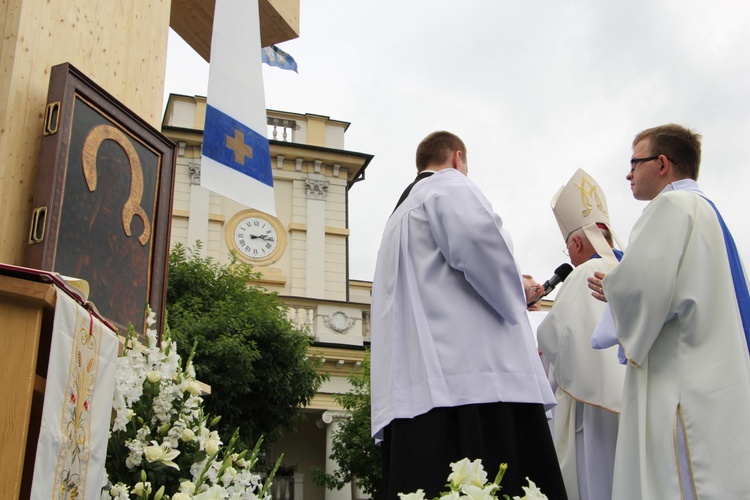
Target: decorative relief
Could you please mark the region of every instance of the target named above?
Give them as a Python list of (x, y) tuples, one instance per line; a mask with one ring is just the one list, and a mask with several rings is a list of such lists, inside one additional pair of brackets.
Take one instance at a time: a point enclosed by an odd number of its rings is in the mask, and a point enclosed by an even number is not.
[(324, 412), (321, 418), (324, 423), (329, 425), (334, 422), (341, 421), (347, 419), (351, 417), (351, 412), (339, 410), (329, 410)]
[(329, 184), (329, 181), (316, 180), (310, 179), (305, 179), (306, 196), (310, 199), (325, 199), (326, 197)]
[(338, 333), (345, 334), (350, 330), (354, 323), (351, 317), (343, 311), (337, 311), (330, 314), (326, 317), (324, 317), (324, 322), (326, 326)]
[(143, 231), (138, 240), (142, 246), (146, 245), (151, 237), (151, 225), (148, 215), (140, 205), (144, 191), (143, 170), (138, 155), (129, 137), (117, 128), (107, 124), (101, 124), (94, 127), (89, 133), (84, 142), (82, 149), (82, 162), (84, 178), (90, 192), (95, 192), (98, 183), (97, 166), (97, 158), (100, 145), (106, 140), (111, 140), (120, 146), (128, 158), (128, 165), (130, 172), (130, 194), (122, 210), (122, 223), (125, 234), (130, 238), (132, 219), (137, 215), (143, 223)]
[(200, 185), (200, 180), (201, 166), (199, 162), (190, 162), (188, 167), (190, 175), (190, 181), (191, 185)]

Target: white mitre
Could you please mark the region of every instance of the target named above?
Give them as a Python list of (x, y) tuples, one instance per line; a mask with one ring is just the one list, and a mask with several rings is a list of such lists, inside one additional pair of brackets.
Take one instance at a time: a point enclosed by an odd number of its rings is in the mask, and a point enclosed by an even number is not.
[(551, 201), (551, 205), (563, 237), (566, 242), (571, 233), (581, 227), (597, 253), (612, 267), (618, 262), (610, 246), (597, 226), (599, 223), (605, 225), (620, 248), (624, 250), (623, 246), (612, 229), (610, 224), (606, 198), (602, 189), (594, 179), (582, 169), (578, 169), (565, 186), (560, 188)]

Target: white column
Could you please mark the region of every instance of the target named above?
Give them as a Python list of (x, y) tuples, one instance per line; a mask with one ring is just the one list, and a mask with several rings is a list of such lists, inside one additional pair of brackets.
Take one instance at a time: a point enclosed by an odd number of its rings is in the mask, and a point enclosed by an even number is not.
[(307, 202), (306, 262), (306, 296), (313, 298), (325, 298), (325, 216), (326, 196), (329, 182), (325, 180), (323, 175), (310, 174), (309, 178), (305, 179), (305, 183)]
[(294, 493), (293, 498), (296, 500), (303, 500), (304, 496), (303, 497), (304, 487), (304, 474), (295, 472), (293, 476), (294, 484)]
[[(338, 463), (331, 459), (333, 437), (343, 419), (349, 418), (348, 412), (330, 410), (323, 413), (322, 420), (326, 424), (326, 474), (332, 474), (339, 469)], [(352, 500), (352, 489), (349, 483), (340, 490), (334, 490), (326, 489), (325, 494), (325, 500)]]

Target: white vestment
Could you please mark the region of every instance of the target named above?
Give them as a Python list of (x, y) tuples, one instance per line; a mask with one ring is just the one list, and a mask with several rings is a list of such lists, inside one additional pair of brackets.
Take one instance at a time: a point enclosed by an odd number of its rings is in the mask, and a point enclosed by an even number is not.
[(38, 440), (31, 494), (33, 500), (59, 498), (91, 500), (100, 499), (105, 468), (116, 375), (116, 365), (119, 342), (114, 332), (75, 300), (58, 288), (40, 432)]
[(597, 271), (608, 273), (610, 268), (602, 258), (593, 258), (577, 267), (568, 277), (559, 290), (552, 309), (538, 329), (539, 348), (552, 365), (552, 374), (557, 385), (556, 394), (558, 405), (555, 409), (553, 438), (569, 499), (577, 498), (596, 500), (610, 498), (620, 408), (625, 369), (617, 361), (617, 349), (595, 350), (591, 347), (591, 335), (606, 305), (592, 297), (586, 279)]
[(748, 499), (750, 495), (750, 358), (742, 326), (722, 231), (714, 209), (696, 192), (670, 191), (694, 181), (680, 181), (677, 186), (668, 187), (647, 206), (633, 230), (627, 252), (622, 261), (604, 280), (604, 289), (610, 305), (618, 338), (628, 360), (616, 457), (613, 500), (698, 498), (702, 500), (716, 498)]
[(378, 256), (373, 285), (371, 326), (372, 332), (372, 433), (378, 439), (383, 428), (396, 418), (412, 418), (435, 408), (479, 403), (502, 402), (542, 403), (549, 407), (554, 406), (554, 398), (540, 361), (529, 322), (521, 276), (513, 256), (511, 239), (491, 205), (472, 181), (454, 169), (445, 169), (419, 182), (387, 222)]

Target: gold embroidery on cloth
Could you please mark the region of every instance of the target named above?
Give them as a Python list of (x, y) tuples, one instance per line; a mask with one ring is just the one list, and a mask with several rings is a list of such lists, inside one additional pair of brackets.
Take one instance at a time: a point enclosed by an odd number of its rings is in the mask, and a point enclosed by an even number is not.
[(680, 404), (678, 404), (675, 414), (673, 425), (673, 441), (677, 472), (680, 489), (681, 498), (685, 499), (685, 495), (683, 487), (682, 472), (680, 461), (678, 439), (678, 418), (679, 420), (679, 428), (681, 429), (683, 440), (685, 444), (685, 452), (693, 497), (698, 500), (698, 496), (694, 478), (687, 434), (685, 426), (684, 418)]
[(584, 217), (588, 216), (593, 208), (591, 198), (593, 198), (596, 203), (597, 208), (606, 216), (609, 217), (598, 194), (597, 185), (592, 183), (584, 176), (581, 178), (581, 184), (576, 184), (576, 187), (581, 191), (581, 200), (584, 207), (582, 214)]
[(102, 326), (89, 315), (81, 315), (81, 308), (76, 308), (76, 316), (66, 388), (66, 395), (61, 417), (61, 431), (62, 441), (57, 460), (53, 493), (55, 499), (64, 500), (75, 500), (85, 497), (87, 472), (91, 451), (91, 430), (92, 404), (99, 368), (99, 355), (101, 344)]

